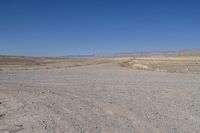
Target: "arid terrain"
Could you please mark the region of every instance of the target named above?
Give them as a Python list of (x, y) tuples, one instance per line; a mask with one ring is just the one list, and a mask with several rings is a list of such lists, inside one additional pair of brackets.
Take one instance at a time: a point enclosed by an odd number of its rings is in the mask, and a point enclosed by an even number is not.
[(120, 62), (119, 61), (120, 66), (134, 69), (145, 70), (157, 71), (175, 73), (200, 73), (200, 56), (178, 56), (172, 57), (159, 56), (155, 57), (138, 57), (127, 60)]
[(108, 59), (62, 59), (32, 58), (2, 57), (0, 61), (0, 133), (200, 133), (200, 84), (199, 65), (199, 57), (175, 58), (146, 58)]
[(90, 65), (106, 63), (113, 62), (113, 60), (112, 59), (104, 58), (59, 58), (41, 57), (36, 57), (10, 56), (0, 56), (0, 71), (26, 70), (32, 70), (51, 69), (56, 69), (63, 68), (74, 67)]

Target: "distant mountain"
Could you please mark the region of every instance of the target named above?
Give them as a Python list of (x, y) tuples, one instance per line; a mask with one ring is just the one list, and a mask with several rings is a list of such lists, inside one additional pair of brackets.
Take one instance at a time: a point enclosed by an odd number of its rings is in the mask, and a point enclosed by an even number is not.
[(180, 53), (177, 54), (182, 55), (200, 55), (200, 49), (192, 49), (194, 50), (189, 49), (185, 49), (178, 52)]
[(156, 51), (152, 52), (136, 52), (130, 53), (132, 52), (126, 53), (122, 53), (108, 54), (102, 54), (96, 56), (98, 57), (128, 57), (132, 56), (136, 57), (141, 56), (153, 56), (166, 55), (171, 56), (177, 54), (177, 52), (173, 51)]
[(96, 57), (96, 55), (94, 54), (90, 55), (72, 55), (62, 56), (62, 58), (89, 58)]
[(192, 56), (196, 55), (200, 55), (200, 49), (192, 49), (194, 50), (188, 49), (184, 49), (186, 50), (174, 51), (159, 51), (143, 52), (129, 52), (125, 53), (127, 52), (122, 53), (106, 54), (100, 54), (95, 56), (100, 57), (127, 57), (134, 56), (132, 57), (145, 56), (185, 56), (183, 55), (187, 56), (191, 55)]
[(0, 57), (8, 57), (13, 58), (17, 57), (24, 58), (91, 58), (100, 57), (104, 58), (109, 57), (130, 57), (147, 56), (193, 56), (197, 55), (200, 56), (200, 48), (198, 49), (185, 49), (178, 51), (158, 51), (144, 52), (146, 51), (140, 52), (125, 52), (109, 54), (100, 54), (94, 55), (96, 54), (84, 55), (71, 55), (55, 57), (47, 57), (41, 56), (43, 57), (31, 56), (22, 56), (6, 55), (0, 55)]

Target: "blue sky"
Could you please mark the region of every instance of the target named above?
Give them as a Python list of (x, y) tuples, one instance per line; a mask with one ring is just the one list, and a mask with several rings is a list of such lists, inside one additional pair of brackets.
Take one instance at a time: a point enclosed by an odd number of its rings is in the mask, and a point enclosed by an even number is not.
[(36, 0), (0, 0), (0, 54), (19, 55), (48, 56), (58, 56), (82, 54), (93, 54), (125, 52), (152, 51), (167, 50), (193, 49), (200, 48), (200, 2), (196, 0), (117, 0)]

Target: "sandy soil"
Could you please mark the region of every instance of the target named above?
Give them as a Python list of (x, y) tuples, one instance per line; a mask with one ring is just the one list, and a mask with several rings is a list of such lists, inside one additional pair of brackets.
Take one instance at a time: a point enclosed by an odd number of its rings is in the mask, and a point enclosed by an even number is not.
[(59, 58), (41, 57), (30, 57), (12, 56), (0, 56), (0, 71), (8, 71), (27, 70), (32, 70), (51, 69), (58, 69), (63, 68), (74, 67), (90, 65), (101, 64), (115, 62), (117, 62), (110, 58)]
[(103, 64), (99, 65), (94, 65), (62, 69), (46, 70), (38, 70), (7, 72), (0, 72), (0, 133), (59, 133), (162, 133), (200, 133), (200, 75), (194, 74), (186, 74), (170, 73), (147, 71), (127, 69), (114, 64)]

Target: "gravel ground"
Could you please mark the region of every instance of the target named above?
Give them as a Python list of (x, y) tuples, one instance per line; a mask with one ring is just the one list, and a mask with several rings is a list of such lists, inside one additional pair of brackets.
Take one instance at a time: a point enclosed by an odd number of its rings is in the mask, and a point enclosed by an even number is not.
[(8, 72), (0, 72), (0, 133), (50, 133), (162, 133), (200, 133), (200, 75), (194, 74), (182, 74), (134, 70), (120, 67), (114, 64), (103, 64), (97, 65), (52, 70), (39, 70)]

